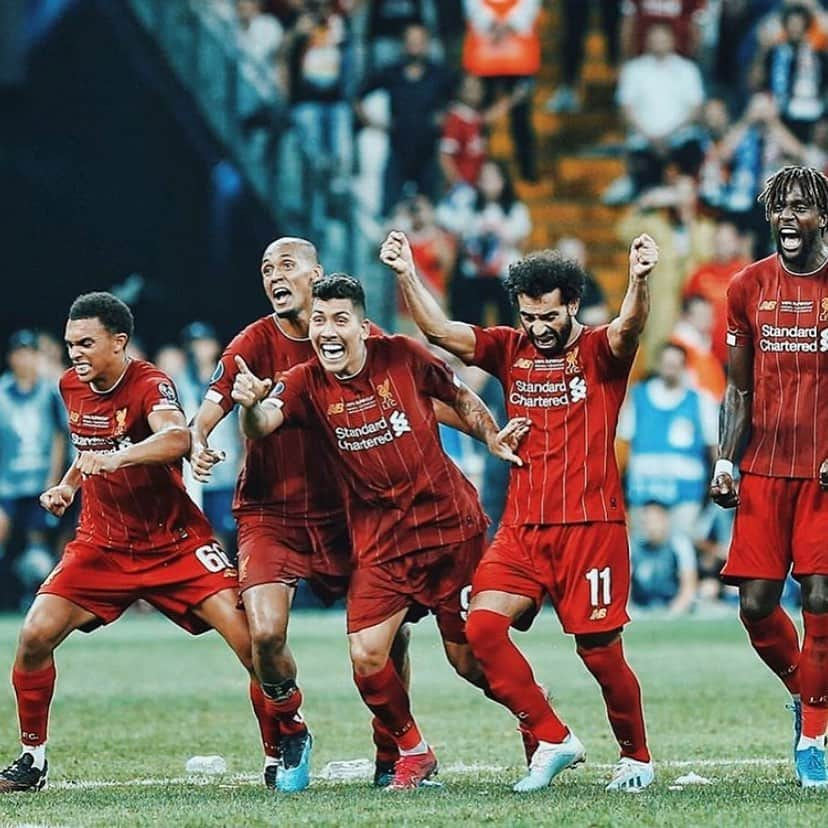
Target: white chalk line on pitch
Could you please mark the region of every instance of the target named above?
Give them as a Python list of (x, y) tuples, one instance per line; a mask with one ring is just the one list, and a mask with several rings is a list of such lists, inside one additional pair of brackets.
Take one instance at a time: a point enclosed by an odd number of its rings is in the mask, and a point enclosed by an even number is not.
[[(232, 787), (248, 784), (262, 784), (262, 773), (207, 776), (195, 774), (186, 776), (163, 778), (139, 778), (120, 781), (116, 780), (65, 780), (48, 783), (47, 790), (86, 790), (119, 787), (146, 787), (180, 785), (200, 787)], [(752, 766), (757, 767), (777, 767), (791, 764), (791, 759), (746, 758), (742, 759), (713, 759), (656, 761), (656, 768), (704, 768)], [(490, 772), (504, 772), (513, 769), (508, 766), (481, 763), (469, 764), (460, 762), (440, 767), (443, 773), (462, 776)], [(315, 774), (311, 777), (317, 781), (344, 783), (365, 782), (370, 776), (364, 775), (339, 778)], [(608, 771), (614, 769), (614, 764), (598, 763), (588, 763), (586, 767)]]

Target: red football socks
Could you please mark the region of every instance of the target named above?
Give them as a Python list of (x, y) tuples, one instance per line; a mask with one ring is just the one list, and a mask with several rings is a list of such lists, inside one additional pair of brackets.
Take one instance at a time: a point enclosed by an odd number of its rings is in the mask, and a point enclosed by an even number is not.
[(277, 715), (279, 728), (281, 736), (291, 736), (307, 731), (307, 726), (299, 710), (303, 699), (301, 691), (297, 686), (287, 697), (278, 701), (268, 697), (268, 702)]
[(803, 611), (804, 633), (803, 645), (799, 662), (799, 681), (802, 705), (802, 735), (811, 738), (820, 738), (825, 734), (828, 723), (828, 615), (811, 613)]
[(509, 637), (510, 619), (506, 616), (489, 610), (481, 609), (470, 612), (466, 625), (466, 635), (474, 653), (481, 665), (486, 676), (493, 698), (508, 708), (519, 720), (522, 726), (528, 730), (539, 740), (552, 743), (560, 743), (567, 737), (569, 730), (551, 708), (548, 701), (538, 686), (529, 663)]
[(364, 677), (354, 673), (354, 680), (364, 702), (390, 733), (400, 750), (410, 750), (416, 747), (423, 739), (411, 713), (409, 696), (392, 663), (389, 659), (378, 672)]
[(647, 747), (640, 686), (637, 678), (625, 659), (622, 643), (620, 639), (608, 646), (585, 649), (580, 647), (576, 650), (586, 666), (600, 685), (605, 702), (609, 722), (621, 750), (621, 755), (643, 762), (650, 762), (650, 754)]
[(36, 746), (47, 742), (49, 710), (54, 691), (56, 676), (54, 661), (50, 666), (41, 670), (30, 672), (12, 669), (12, 683), (16, 694), (21, 743), (25, 745)]
[(276, 712), (272, 707), (272, 701), (267, 698), (258, 682), (251, 679), (249, 687), (251, 701), (258, 724), (265, 755), (271, 757), (279, 756), (279, 743), (280, 731), (279, 720)]
[(752, 620), (740, 613), (740, 618), (748, 634), (751, 643), (757, 654), (765, 663), (781, 680), (792, 694), (800, 694), (800, 678), (799, 674), (800, 650), (797, 632), (790, 616), (778, 605), (771, 614), (759, 620)]
[(372, 720), (373, 737), (373, 741), (376, 748), (376, 760), (380, 762), (395, 762), (399, 757), (399, 752), (396, 741), (388, 728), (375, 715)]

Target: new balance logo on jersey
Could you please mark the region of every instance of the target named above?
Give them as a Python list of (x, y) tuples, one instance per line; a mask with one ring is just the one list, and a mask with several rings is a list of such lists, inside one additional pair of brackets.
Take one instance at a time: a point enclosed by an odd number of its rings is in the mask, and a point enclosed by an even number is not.
[(389, 418), (395, 437), (399, 437), (405, 433), (411, 431), (409, 423), (405, 414), (400, 411), (394, 411)]

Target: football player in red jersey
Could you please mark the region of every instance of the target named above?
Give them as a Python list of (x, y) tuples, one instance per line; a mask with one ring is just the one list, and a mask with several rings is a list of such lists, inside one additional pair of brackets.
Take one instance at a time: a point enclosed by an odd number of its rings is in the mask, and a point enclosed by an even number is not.
[[(184, 490), (180, 461), (189, 449), (190, 435), (171, 379), (149, 362), (130, 359), (125, 351), (133, 329), (132, 313), (124, 303), (107, 292), (79, 295), (70, 309), (64, 337), (72, 365), (60, 378), (59, 388), (68, 412), (70, 436), (79, 455), (58, 485), (41, 494), (41, 505), (56, 516), (62, 515), (82, 489), (82, 509), (75, 539), (68, 544), (61, 559), (43, 583), (22, 626), (12, 674), (23, 748), (20, 757), (0, 773), (0, 792), (39, 790), (46, 784), (47, 764), (45, 755), (49, 710), (55, 683), (54, 649), (75, 629), (87, 631), (115, 620), (135, 601), (143, 598), (193, 635), (216, 628), (253, 676), (250, 640), (246, 618), (237, 608), (236, 575), (206, 520)], [(254, 706), (264, 738), (269, 724), (263, 700)]]
[[(828, 246), (824, 237), (828, 221), (828, 178), (815, 168), (785, 167), (769, 179), (761, 196), (777, 245), (776, 253), (745, 268), (732, 279), (728, 292), (728, 380), (720, 426), (719, 457), (714, 470), (711, 495), (722, 507), (737, 507), (730, 553), (721, 577), (739, 586), (741, 620), (757, 653), (793, 695), (795, 774), (803, 787), (828, 787), (825, 763), (825, 734), (828, 723), (828, 414)], [(789, 571), (801, 584), (804, 635), (801, 650), (796, 627), (779, 603)], [(742, 473), (737, 492), (733, 477), (736, 463)]]
[(417, 324), (430, 341), (496, 376), (504, 387), (509, 417), (527, 417), (532, 423), (521, 451), (526, 465), (512, 467), (505, 511), (500, 528), (476, 572), (466, 633), (496, 698), (517, 716), (529, 758), (529, 773), (513, 787), (522, 793), (546, 787), (559, 772), (584, 760), (584, 746), (552, 710), (528, 663), (509, 638), (509, 626), (526, 625), (548, 594), (566, 632), (575, 635), (578, 653), (601, 687), (609, 719), (622, 755), (607, 790), (640, 791), (655, 778), (646, 740), (639, 684), (622, 651), (621, 634), (627, 615), (630, 569), (622, 491), (614, 453), (615, 429), (630, 370), (649, 308), (648, 278), (659, 257), (655, 242), (646, 235), (634, 239), (630, 252), (629, 286), (618, 317), (606, 326), (589, 328), (576, 320), (584, 283), (583, 269), (549, 250), (535, 253), (512, 265), (506, 285), (519, 312), (521, 327), (483, 328), (449, 320), (417, 276), (406, 236), (394, 230), (382, 245), (381, 258), (395, 273)]
[(355, 563), (347, 598), (348, 635), (355, 681), (366, 704), (394, 735), (400, 752), (390, 789), (414, 789), (436, 771), (436, 760), (413, 719), (407, 692), (389, 658), (392, 640), (410, 609), (435, 613), (447, 656), (460, 675), (487, 691), (486, 683), (466, 641), (463, 626), (471, 576), (482, 554), (486, 520), (473, 487), (443, 451), (437, 432), (432, 397), (452, 407), (471, 433), (485, 442), (497, 457), (520, 463), (512, 448), (526, 429), (522, 420), (511, 423), (501, 433), (485, 406), (441, 361), (408, 337), (370, 336), (361, 284), (350, 277), (338, 273), (316, 283), (309, 332), (317, 358), (290, 370), (273, 387), (270, 378), (258, 379), (241, 360), (232, 395), (243, 407), (242, 426), (250, 438), (262, 438), (281, 428), (302, 427), (317, 436), (317, 445), (330, 459), (342, 486)]
[[(303, 429), (288, 429), (246, 444), (244, 466), (237, 485), (233, 507), (238, 526), (240, 591), (251, 629), (254, 665), (269, 705), (276, 709), (281, 729), (266, 747), (264, 778), (267, 785), (292, 792), (307, 783), (312, 742), (306, 725), (298, 711), (303, 696), (297, 682), (297, 666), (287, 640), (290, 608), (299, 579), (305, 579), (325, 602), (345, 595), (352, 567), (350, 543), (345, 522), (344, 507), (332, 471), (319, 456), (313, 436)], [(276, 380), (289, 369), (315, 356), (308, 334), (312, 284), (324, 275), (314, 246), (303, 238), (283, 237), (267, 245), (261, 261), (262, 285), (274, 311), (247, 326), (227, 345), (192, 427), (194, 436), (191, 461), (195, 476), (203, 481), (219, 458), (208, 446), (209, 434), (235, 404), (230, 393), (238, 370), (235, 359), (240, 356), (255, 375)], [(388, 785), (398, 755), (395, 742), (376, 718), (373, 723), (376, 748), (375, 785)], [(397, 671), (408, 685), (407, 628), (403, 627), (395, 640), (392, 655)], [(456, 425), (446, 408), (436, 403), (441, 421)]]

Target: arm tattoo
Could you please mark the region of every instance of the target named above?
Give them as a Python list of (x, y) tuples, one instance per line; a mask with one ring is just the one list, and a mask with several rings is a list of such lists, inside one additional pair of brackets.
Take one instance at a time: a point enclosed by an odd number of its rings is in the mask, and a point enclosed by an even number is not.
[(728, 383), (720, 412), (719, 425), (719, 456), (732, 460), (735, 464), (741, 458), (750, 435), (752, 400), (752, 391), (748, 389), (741, 389)]
[(482, 442), (487, 443), (489, 439), (498, 432), (497, 425), (491, 413), (482, 401), (472, 392), (464, 386), (458, 393), (453, 406), (459, 417), (467, 426), (471, 435)]

